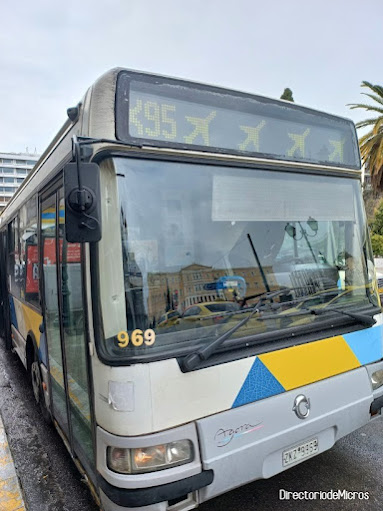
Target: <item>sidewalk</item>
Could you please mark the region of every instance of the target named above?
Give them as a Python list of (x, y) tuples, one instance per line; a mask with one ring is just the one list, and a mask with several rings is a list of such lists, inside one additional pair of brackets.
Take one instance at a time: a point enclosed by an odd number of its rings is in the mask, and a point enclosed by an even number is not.
[(3, 423), (0, 415), (0, 511), (24, 511), (26, 510), (20, 487), (19, 481), (15, 469), (14, 464), (8, 443)]

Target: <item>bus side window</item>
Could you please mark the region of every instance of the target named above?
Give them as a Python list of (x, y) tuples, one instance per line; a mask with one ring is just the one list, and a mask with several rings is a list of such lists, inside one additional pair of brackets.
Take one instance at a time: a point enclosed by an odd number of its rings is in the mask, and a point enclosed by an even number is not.
[(18, 243), (19, 249), (18, 279), (17, 282), (19, 297), (24, 300), (25, 298), (25, 244), (23, 239), (23, 235), (26, 227), (26, 221), (27, 213), (26, 204), (20, 208), (19, 215)]
[(24, 218), (22, 223), (20, 219), (20, 229), (21, 263), (23, 270), (23, 286), (21, 291), (25, 300), (39, 308), (39, 266), (37, 240), (37, 197), (33, 196), (21, 210), (22, 212), (25, 207), (25, 214), (20, 216)]
[(19, 234), (18, 236), (19, 228), (19, 219), (17, 215), (8, 226), (8, 245), (9, 249), (8, 258), (8, 270), (9, 288), (10, 294), (17, 298), (20, 298), (19, 276), (20, 265), (19, 254)]

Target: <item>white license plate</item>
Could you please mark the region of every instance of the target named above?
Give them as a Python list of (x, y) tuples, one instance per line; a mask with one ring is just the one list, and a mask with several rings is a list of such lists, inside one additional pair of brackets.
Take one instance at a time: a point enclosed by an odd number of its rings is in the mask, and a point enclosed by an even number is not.
[(314, 438), (310, 440), (293, 448), (283, 452), (282, 455), (282, 462), (284, 467), (288, 466), (296, 462), (309, 457), (319, 452), (318, 442), (318, 438)]

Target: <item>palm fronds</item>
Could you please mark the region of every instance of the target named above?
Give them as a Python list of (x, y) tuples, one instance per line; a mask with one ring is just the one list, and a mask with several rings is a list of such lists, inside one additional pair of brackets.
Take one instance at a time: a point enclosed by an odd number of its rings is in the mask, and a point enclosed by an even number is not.
[(356, 124), (357, 128), (371, 127), (370, 131), (364, 135), (359, 139), (359, 143), (362, 160), (371, 173), (371, 181), (375, 190), (383, 190), (383, 87), (379, 85), (375, 85), (363, 80), (361, 86), (367, 88), (372, 92), (362, 93), (376, 103), (368, 104), (364, 103), (347, 105), (352, 109), (358, 108), (377, 113), (377, 117), (372, 118), (361, 121)]

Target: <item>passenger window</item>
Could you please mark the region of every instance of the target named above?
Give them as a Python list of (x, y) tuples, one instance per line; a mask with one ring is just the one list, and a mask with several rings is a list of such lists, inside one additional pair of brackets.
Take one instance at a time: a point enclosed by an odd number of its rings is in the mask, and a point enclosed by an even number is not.
[(10, 292), (15, 298), (20, 298), (20, 263), (19, 236), (19, 220), (18, 215), (8, 226), (8, 242), (9, 252), (8, 257), (8, 270), (9, 286)]
[[(24, 299), (36, 307), (40, 307), (39, 296), (39, 265), (37, 241), (37, 197), (35, 196), (27, 202), (26, 206), (22, 208), (20, 217), (20, 230), (21, 262), (23, 269), (23, 286), (21, 292)], [(24, 218), (22, 223), (21, 218)]]

